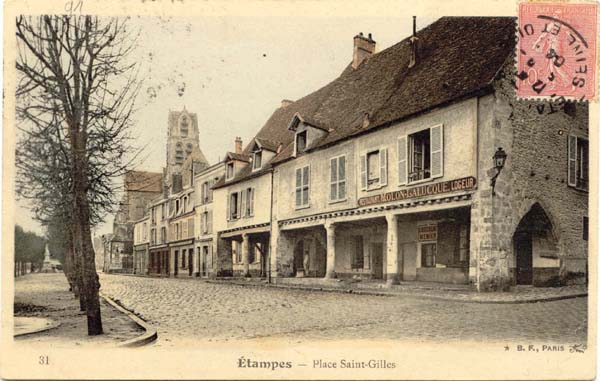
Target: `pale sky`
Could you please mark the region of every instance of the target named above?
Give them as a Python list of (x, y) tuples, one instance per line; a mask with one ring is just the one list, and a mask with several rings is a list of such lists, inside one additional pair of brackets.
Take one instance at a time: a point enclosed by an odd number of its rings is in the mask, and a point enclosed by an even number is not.
[[(147, 158), (138, 169), (159, 172), (165, 164), (167, 124), (168, 111), (186, 108), (198, 116), (201, 149), (211, 164), (222, 158), (225, 152), (233, 150), (235, 136), (241, 136), (245, 145), (263, 125), (283, 99), (296, 100), (325, 85), (339, 75), (352, 59), (353, 36), (361, 32), (365, 34), (372, 33), (379, 52), (410, 35), (412, 31), (412, 18), (408, 16), (400, 18), (314, 17), (214, 17), (187, 18), (175, 17), (162, 18), (154, 17), (132, 18), (131, 22), (142, 30), (135, 56), (139, 64), (144, 82), (139, 98), (134, 132), (139, 147), (146, 147), (143, 156)], [(21, 205), (17, 210), (15, 221), (26, 229), (43, 233), (42, 227), (32, 219), (28, 210)], [(112, 216), (95, 232), (102, 234), (112, 231)], [(421, 29), (436, 19), (417, 17), (417, 28)]]

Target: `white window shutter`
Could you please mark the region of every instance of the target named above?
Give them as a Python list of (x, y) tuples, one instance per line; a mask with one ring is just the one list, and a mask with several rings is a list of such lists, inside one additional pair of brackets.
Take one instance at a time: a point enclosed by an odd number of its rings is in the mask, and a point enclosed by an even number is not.
[(329, 162), (330, 185), (329, 190), (329, 199), (332, 201), (337, 199), (337, 187), (336, 182), (338, 177), (337, 162), (338, 158), (332, 158)]
[(443, 177), (443, 126), (441, 125), (430, 128), (430, 142), (431, 146), (430, 153), (430, 162), (431, 178)]
[(360, 158), (360, 163), (361, 187), (362, 191), (367, 189), (367, 160), (366, 155), (361, 155)]
[(577, 137), (574, 135), (569, 135), (568, 140), (568, 186), (577, 186)]
[(240, 190), (240, 195), (241, 199), (240, 204), (241, 209), (239, 210), (240, 214), (240, 217), (246, 217), (248, 216), (246, 212), (246, 190), (242, 190), (241, 192)]
[(243, 192), (238, 192), (237, 207), (237, 218), (241, 218), (242, 216), (242, 206), (243, 196)]
[(380, 157), (380, 185), (383, 186), (387, 185), (387, 147), (386, 149), (382, 149), (379, 151)]
[(231, 218), (231, 203), (232, 195), (230, 194), (228, 194), (227, 199), (227, 220), (228, 222)]
[(255, 190), (254, 188), (250, 188), (250, 215), (253, 216), (254, 214), (254, 196)]
[(407, 182), (407, 136), (403, 136), (398, 139), (398, 181), (399, 185), (405, 185)]

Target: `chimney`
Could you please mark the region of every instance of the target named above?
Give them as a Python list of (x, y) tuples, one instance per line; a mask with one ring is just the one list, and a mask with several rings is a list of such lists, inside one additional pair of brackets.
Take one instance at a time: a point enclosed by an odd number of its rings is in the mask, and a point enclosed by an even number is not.
[(376, 42), (372, 38), (371, 32), (368, 35), (368, 37), (364, 37), (363, 33), (361, 32), (354, 37), (354, 44), (353, 57), (352, 68), (357, 69), (361, 64), (361, 63), (367, 59), (375, 53), (376, 46)]
[(237, 154), (241, 154), (242, 152), (242, 141), (241, 137), (236, 137), (235, 142), (235, 153)]
[(283, 99), (281, 102), (281, 108), (285, 108), (292, 104), (293, 102), (294, 104), (294, 101), (286, 99)]
[(409, 63), (408, 68), (411, 68), (415, 66), (417, 62), (418, 58), (418, 39), (416, 35), (416, 16), (413, 16), (413, 34), (410, 39), (411, 49), (411, 54)]

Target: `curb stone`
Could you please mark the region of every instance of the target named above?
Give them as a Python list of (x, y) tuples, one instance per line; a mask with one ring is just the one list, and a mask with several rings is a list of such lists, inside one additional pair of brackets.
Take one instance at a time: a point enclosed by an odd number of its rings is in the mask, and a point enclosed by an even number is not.
[[(488, 304), (523, 304), (558, 301), (588, 296), (588, 292), (581, 292), (564, 295), (557, 295), (542, 297), (536, 297), (510, 300), (494, 299), (473, 299), (451, 296), (451, 297), (403, 291), (399, 292), (386, 292), (363, 289), (348, 289), (341, 287), (335, 288), (331, 287), (303, 286), (261, 282), (259, 283), (229, 279), (212, 279), (191, 277), (172, 278), (175, 279), (186, 279), (215, 284), (220, 284), (235, 285), (244, 287), (275, 288), (306, 291), (307, 292), (320, 292), (341, 293), (372, 296), (393, 297), (416, 297), (431, 300), (439, 300), (463, 303)], [(156, 276), (131, 274), (108, 274), (111, 275), (122, 275), (162, 279)], [(423, 290), (435, 290), (431, 288), (423, 288)], [(457, 291), (452, 288), (445, 291)]]
[(53, 329), (58, 328), (61, 324), (60, 322), (56, 322), (49, 319), (48, 318), (49, 324), (43, 327), (34, 328), (34, 329), (16, 334), (13, 335), (14, 338), (19, 337), (23, 337), (23, 336), (35, 334), (47, 331)]
[(567, 295), (560, 295), (544, 297), (535, 297), (528, 299), (500, 300), (496, 299), (487, 300), (481, 299), (472, 299), (456, 297), (449, 297), (423, 294), (407, 292), (383, 292), (364, 290), (338, 288), (318, 287), (307, 287), (286, 285), (270, 284), (258, 284), (247, 282), (226, 281), (214, 280), (203, 280), (208, 283), (221, 284), (226, 284), (250, 287), (277, 288), (299, 290), (310, 292), (326, 292), (349, 293), (359, 295), (395, 297), (415, 297), (433, 300), (440, 300), (464, 303), (489, 304), (521, 304), (545, 302), (549, 302), (588, 296), (588, 292), (575, 293)]
[(147, 345), (155, 341), (158, 337), (157, 330), (133, 313), (117, 303), (111, 298), (107, 296), (100, 292), (100, 296), (108, 302), (112, 306), (121, 312), (125, 314), (138, 325), (144, 329), (145, 333), (139, 336), (120, 343), (116, 346), (121, 347), (138, 347), (142, 346)]

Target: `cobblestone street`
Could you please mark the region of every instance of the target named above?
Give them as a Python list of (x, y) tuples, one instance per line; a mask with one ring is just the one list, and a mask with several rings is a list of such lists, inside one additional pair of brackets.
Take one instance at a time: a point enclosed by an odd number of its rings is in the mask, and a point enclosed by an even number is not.
[(383, 339), (406, 340), (468, 340), (526, 344), (531, 343), (584, 343), (586, 339), (587, 313), (587, 297), (550, 302), (519, 304), (483, 304), (421, 299), (417, 297), (383, 297), (269, 288), (261, 288), (209, 283), (195, 279), (157, 279), (101, 274), (102, 293), (121, 302), (127, 308), (134, 311), (158, 329), (159, 340), (155, 345), (166, 346), (190, 340), (223, 341), (235, 339), (270, 338), (284, 338), (299, 341), (310, 339)]

